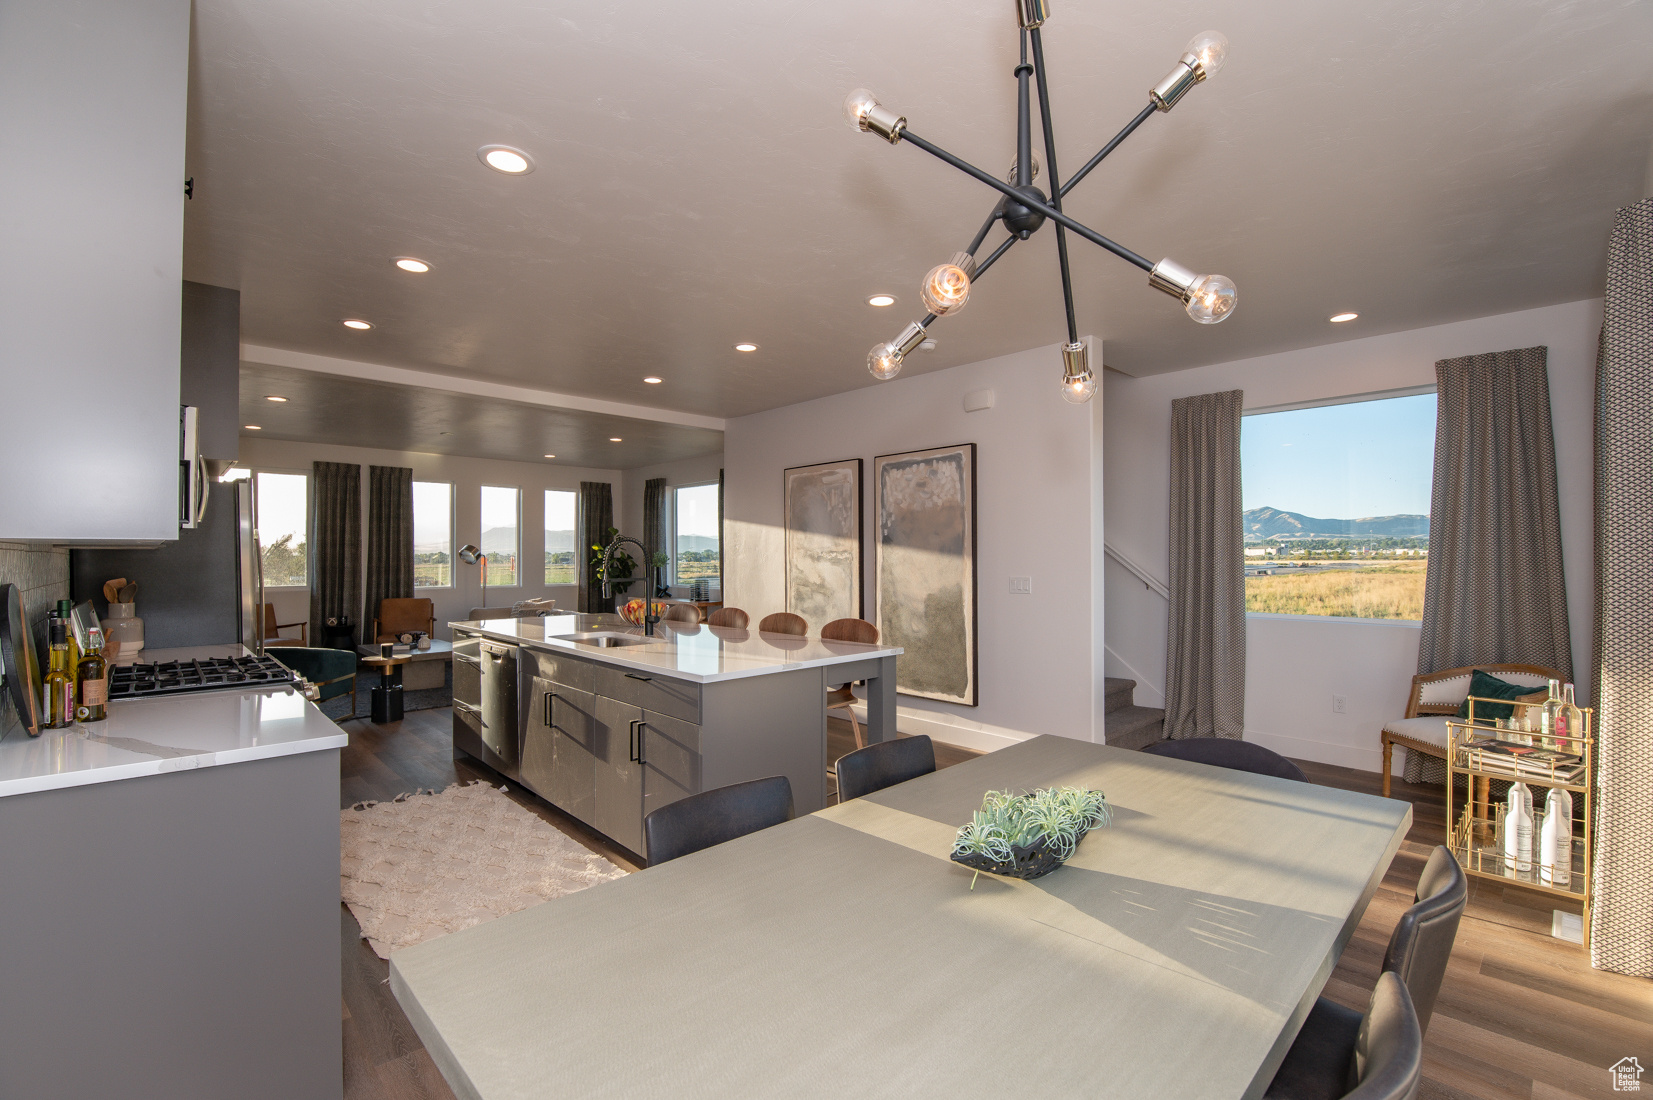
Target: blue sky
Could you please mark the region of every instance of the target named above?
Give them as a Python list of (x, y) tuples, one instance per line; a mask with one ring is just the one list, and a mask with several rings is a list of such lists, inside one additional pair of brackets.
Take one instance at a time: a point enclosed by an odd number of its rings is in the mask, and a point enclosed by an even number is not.
[(1434, 393), (1247, 416), (1242, 419), (1242, 507), (1247, 510), (1267, 506), (1320, 518), (1354, 518), (1400, 514), (1429, 514), (1437, 401)]

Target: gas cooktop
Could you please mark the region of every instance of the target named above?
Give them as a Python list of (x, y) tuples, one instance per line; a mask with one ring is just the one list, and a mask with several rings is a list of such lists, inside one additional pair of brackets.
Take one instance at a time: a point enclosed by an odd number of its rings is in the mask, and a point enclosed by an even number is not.
[(110, 670), (109, 700), (116, 700), (208, 690), (261, 688), (291, 684), (295, 679), (294, 673), (272, 657), (243, 656), (116, 666)]

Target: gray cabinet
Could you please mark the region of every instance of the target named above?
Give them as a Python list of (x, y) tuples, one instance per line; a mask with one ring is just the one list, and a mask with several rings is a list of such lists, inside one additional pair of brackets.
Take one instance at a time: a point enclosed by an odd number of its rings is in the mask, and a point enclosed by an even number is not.
[(602, 696), (596, 696), (595, 805), (593, 827), (633, 852), (642, 853), (644, 849), (642, 828), (643, 770), (638, 757), (638, 743), (644, 712), (632, 704)]
[(644, 712), (638, 734), (640, 764), (642, 771), (642, 816), (689, 795), (701, 792), (702, 775), (700, 745), (701, 728), (697, 725), (664, 715)]
[(531, 676), (526, 712), (528, 716), (524, 737), (521, 781), (552, 804), (596, 828), (597, 697), (592, 693), (535, 676)]

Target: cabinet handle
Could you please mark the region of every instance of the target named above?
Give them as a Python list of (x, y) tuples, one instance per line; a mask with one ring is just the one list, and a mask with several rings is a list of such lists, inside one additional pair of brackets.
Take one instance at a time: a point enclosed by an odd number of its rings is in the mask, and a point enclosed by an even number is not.
[(554, 724), (553, 701), (558, 697), (555, 692), (547, 691), (545, 694), (543, 704), (544, 724), (549, 728), (554, 728)]
[(641, 720), (631, 720), (628, 725), (628, 758), (633, 762), (639, 762), (640, 755), (638, 729)]
[(455, 699), (452, 704), (460, 709), (476, 716), (481, 724), (485, 727), (487, 724), (479, 707), (460, 700)]
[(467, 664), (480, 668), (480, 661), (475, 658), (469, 657), (457, 652), (453, 654), (453, 659), (461, 662)]
[(626, 678), (647, 682), (652, 682), (653, 677), (639, 675), (628, 672), (624, 674)]
[(647, 722), (646, 718), (638, 720), (637, 747), (637, 758), (636, 762), (640, 765), (646, 765), (646, 761), (644, 757), (644, 735), (646, 730)]

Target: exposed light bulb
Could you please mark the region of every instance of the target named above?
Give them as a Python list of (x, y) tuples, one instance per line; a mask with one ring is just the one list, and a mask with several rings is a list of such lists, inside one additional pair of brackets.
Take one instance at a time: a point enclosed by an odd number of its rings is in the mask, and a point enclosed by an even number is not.
[(1205, 31), (1195, 36), (1187, 45), (1186, 52), (1195, 56), (1202, 71), (1202, 79), (1214, 76), (1224, 65), (1229, 45), (1228, 39), (1219, 31)]
[(1202, 275), (1197, 278), (1189, 289), (1189, 296), (1185, 305), (1186, 311), (1191, 318), (1202, 324), (1217, 324), (1231, 315), (1237, 303), (1237, 289), (1233, 281), (1222, 275)]
[[(1031, 169), (1030, 182), (1038, 180), (1041, 170), (1041, 161), (1036, 153), (1031, 158)], [(1018, 159), (1013, 159), (1010, 169), (1006, 177), (1006, 182), (1012, 185), (1017, 185), (1016, 176), (1019, 165)]]
[(948, 262), (937, 266), (928, 273), (921, 286), (921, 297), (927, 309), (939, 317), (958, 312), (968, 303), (971, 286), (971, 274), (974, 269), (974, 261), (968, 254), (958, 253)]
[(886, 341), (874, 345), (868, 354), (867, 365), (869, 372), (878, 380), (889, 380), (899, 374), (903, 364), (903, 356), (897, 347), (891, 342)]
[(858, 88), (849, 93), (844, 101), (843, 110), (846, 121), (852, 130), (863, 131), (867, 129), (867, 115), (875, 108), (879, 106), (879, 102), (875, 94), (864, 88)]
[(1062, 348), (1064, 371), (1062, 382), (1062, 395), (1064, 400), (1072, 404), (1082, 404), (1091, 400), (1095, 392), (1095, 377), (1088, 364), (1088, 346), (1082, 341), (1064, 344)]
[(848, 125), (854, 130), (875, 133), (894, 144), (901, 140), (901, 133), (906, 124), (906, 119), (881, 104), (873, 93), (863, 88), (858, 88), (847, 95), (843, 106), (844, 116)]

